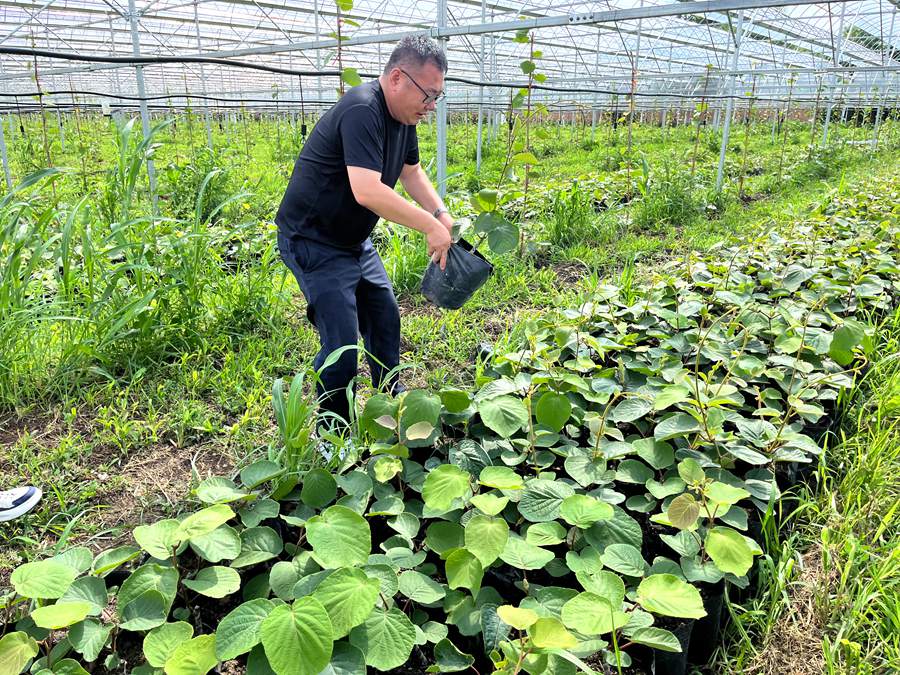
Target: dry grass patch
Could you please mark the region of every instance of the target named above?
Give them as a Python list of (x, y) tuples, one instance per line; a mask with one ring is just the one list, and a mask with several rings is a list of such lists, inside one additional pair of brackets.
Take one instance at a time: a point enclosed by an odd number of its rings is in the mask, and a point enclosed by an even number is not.
[(802, 555), (802, 569), (798, 577), (787, 589), (788, 601), (780, 617), (775, 624), (761, 650), (745, 669), (747, 674), (774, 675), (821, 675), (825, 670), (825, 662), (822, 650), (822, 639), (825, 634), (827, 618), (822, 610), (821, 598), (837, 584), (837, 573), (835, 569), (825, 570), (821, 548), (816, 547)]

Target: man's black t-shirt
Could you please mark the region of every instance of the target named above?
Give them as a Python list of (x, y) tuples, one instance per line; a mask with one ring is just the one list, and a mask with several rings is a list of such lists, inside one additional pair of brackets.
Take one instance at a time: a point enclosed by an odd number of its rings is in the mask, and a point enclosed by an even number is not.
[(355, 248), (369, 236), (378, 220), (375, 213), (357, 203), (352, 192), (347, 171), (348, 166), (360, 167), (380, 172), (382, 183), (394, 189), (404, 164), (414, 165), (420, 161), (415, 125), (403, 125), (390, 116), (379, 81), (375, 80), (352, 88), (317, 123), (299, 155), (288, 186), (275, 219), (280, 231), (287, 236), (299, 236), (343, 248)]

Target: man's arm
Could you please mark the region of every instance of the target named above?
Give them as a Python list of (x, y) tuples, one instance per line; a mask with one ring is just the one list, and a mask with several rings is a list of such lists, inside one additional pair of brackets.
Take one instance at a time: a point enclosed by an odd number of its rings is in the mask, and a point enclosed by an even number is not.
[[(418, 163), (414, 165), (404, 165), (400, 177), (400, 181), (407, 193), (425, 210), (432, 214), (437, 208), (445, 208), (441, 199), (421, 165)], [(449, 213), (442, 213), (438, 219), (452, 234), (454, 220)]]
[(451, 244), (450, 233), (446, 225), (436, 219), (428, 212), (411, 204), (382, 182), (378, 172), (360, 167), (348, 166), (347, 170), (352, 191), (357, 202), (383, 218), (426, 234), (429, 254), (444, 270), (446, 263), (447, 251)]

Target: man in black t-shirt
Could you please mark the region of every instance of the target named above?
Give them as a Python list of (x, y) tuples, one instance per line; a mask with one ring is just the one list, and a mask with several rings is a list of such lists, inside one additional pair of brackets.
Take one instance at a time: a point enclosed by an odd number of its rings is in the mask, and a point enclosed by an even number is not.
[[(399, 364), (400, 326), (399, 311), (390, 281), (369, 237), (380, 217), (422, 232), (426, 238), (429, 255), (444, 268), (454, 222), (419, 162), (416, 126), (442, 97), (446, 58), (435, 42), (423, 35), (401, 39), (378, 79), (350, 89), (317, 123), (299, 156), (275, 220), (278, 227), (278, 245), (283, 260), (293, 272), (308, 303), (307, 315), (319, 332), (321, 348), (313, 363), (318, 371), (330, 353), (355, 344), (362, 333), (374, 385), (396, 392), (397, 378), (389, 372)], [(348, 421), (358, 360), (355, 350), (349, 349), (322, 372), (317, 388), (321, 408)], [(398, 180), (420, 207), (410, 204), (393, 190)]]

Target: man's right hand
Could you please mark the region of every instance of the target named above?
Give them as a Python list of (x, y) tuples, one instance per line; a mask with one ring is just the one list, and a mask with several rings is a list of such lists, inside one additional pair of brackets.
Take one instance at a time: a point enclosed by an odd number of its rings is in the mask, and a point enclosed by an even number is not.
[(434, 218), (434, 225), (428, 230), (427, 239), (428, 252), (433, 262), (438, 263), (442, 272), (446, 266), (447, 254), (452, 242), (451, 236), (446, 227), (439, 221)]

